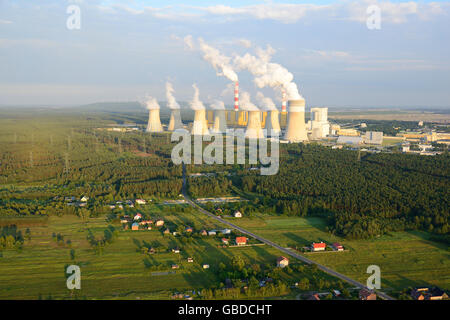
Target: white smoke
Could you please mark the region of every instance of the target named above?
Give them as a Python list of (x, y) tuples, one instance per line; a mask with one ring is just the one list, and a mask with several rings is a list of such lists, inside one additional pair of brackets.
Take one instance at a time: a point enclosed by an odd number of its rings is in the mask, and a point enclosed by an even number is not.
[(276, 110), (276, 108), (275, 104), (271, 98), (267, 97), (264, 96), (263, 93), (259, 92), (256, 95), (256, 99), (263, 109), (267, 111)]
[(238, 70), (246, 69), (255, 76), (254, 81), (257, 87), (261, 88), (266, 87), (276, 88), (283, 87), (286, 91), (288, 100), (297, 100), (302, 98), (295, 83), (293, 83), (294, 76), (285, 68), (279, 64), (270, 62), (271, 58), (275, 51), (272, 47), (268, 46), (266, 50), (257, 47), (256, 51), (257, 55), (255, 56), (247, 53), (243, 56), (236, 56), (234, 59), (234, 64)]
[(193, 99), (190, 103), (191, 109), (196, 110), (203, 110), (205, 109), (204, 105), (200, 99), (199, 96), (199, 90), (196, 84), (195, 83), (191, 86), (194, 88), (194, 94)]
[(219, 100), (215, 100), (210, 104), (210, 108), (216, 110), (225, 110), (225, 105), (223, 101)]
[(249, 93), (245, 91), (241, 91), (240, 96), (240, 106), (242, 110), (247, 111), (259, 111), (258, 107), (251, 102), (250, 94)]
[[(234, 82), (238, 81), (238, 77), (231, 64), (231, 58), (221, 54), (219, 50), (209, 45), (200, 37), (198, 40), (198, 47), (202, 54), (204, 60), (211, 64), (214, 68), (218, 76), (224, 76), (230, 80)], [(184, 42), (186, 46), (190, 49), (195, 49), (194, 41), (191, 35), (189, 35), (184, 38)]]
[(159, 103), (158, 103), (157, 99), (150, 96), (147, 96), (145, 100), (145, 105), (148, 110), (160, 109)]
[(175, 92), (171, 83), (167, 81), (166, 84), (166, 91), (167, 107), (171, 109), (180, 109), (180, 105), (177, 102), (173, 94)]

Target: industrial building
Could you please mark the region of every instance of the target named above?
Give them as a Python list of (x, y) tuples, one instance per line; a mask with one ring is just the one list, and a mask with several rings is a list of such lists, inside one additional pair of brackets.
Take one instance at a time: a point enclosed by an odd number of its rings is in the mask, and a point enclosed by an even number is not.
[(382, 145), (383, 139), (383, 132), (368, 131), (362, 136), (363, 140), (364, 143), (367, 144)]

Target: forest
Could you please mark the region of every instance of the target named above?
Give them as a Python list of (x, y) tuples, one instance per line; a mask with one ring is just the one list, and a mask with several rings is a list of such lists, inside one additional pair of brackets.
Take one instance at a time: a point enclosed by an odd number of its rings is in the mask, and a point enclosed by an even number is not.
[[(329, 231), (350, 238), (368, 238), (392, 231), (407, 230), (424, 230), (437, 235), (449, 235), (449, 199), (450, 159), (448, 152), (432, 157), (394, 153), (372, 153), (347, 150), (335, 150), (316, 144), (281, 144), (280, 149), (280, 171), (275, 176), (262, 176), (249, 165), (188, 165), (188, 174), (209, 172), (214, 175), (188, 178), (188, 192), (194, 197), (211, 197), (227, 195), (242, 195), (251, 201), (229, 206), (228, 211), (239, 209), (249, 213), (258, 211), (269, 214), (308, 216), (318, 215), (327, 218)], [(111, 212), (107, 205), (120, 200), (141, 198), (174, 199), (182, 192), (182, 169), (172, 163), (170, 134), (145, 134), (145, 113), (114, 113), (102, 112), (44, 113), (32, 116), (7, 114), (1, 121), (0, 132), (0, 216), (90, 215), (95, 216)], [(142, 130), (125, 133), (110, 131), (104, 128), (131, 123)], [(90, 198), (85, 208), (67, 205), (67, 196), (79, 199), (82, 195)]]

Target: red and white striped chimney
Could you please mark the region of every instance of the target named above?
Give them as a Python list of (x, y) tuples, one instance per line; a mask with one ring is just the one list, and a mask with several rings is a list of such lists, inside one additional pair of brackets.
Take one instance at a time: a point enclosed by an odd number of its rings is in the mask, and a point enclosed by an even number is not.
[(235, 84), (234, 99), (234, 110), (237, 111), (239, 110), (239, 84), (237, 80)]
[(282, 91), (282, 110), (280, 110), (284, 113), (286, 113), (287, 109), (287, 105), (286, 92), (283, 88)]

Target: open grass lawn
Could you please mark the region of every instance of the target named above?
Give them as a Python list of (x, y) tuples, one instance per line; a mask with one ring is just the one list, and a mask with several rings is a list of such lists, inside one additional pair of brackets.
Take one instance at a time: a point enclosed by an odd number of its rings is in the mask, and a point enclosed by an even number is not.
[(369, 240), (346, 240), (332, 235), (325, 231), (325, 220), (315, 217), (308, 218), (288, 217), (278, 217), (258, 215), (253, 218), (232, 219), (235, 223), (286, 247), (300, 247), (309, 245), (312, 241), (323, 241), (328, 243), (339, 242), (349, 251), (340, 252), (308, 253), (304, 254), (309, 258), (364, 283), (369, 275), (365, 272), (369, 265), (375, 264), (381, 268), (382, 288), (387, 291), (393, 290), (398, 291), (408, 286), (423, 285), (436, 285), (444, 289), (450, 289), (450, 254), (448, 249), (445, 245), (428, 240), (429, 234), (425, 232), (397, 232)]
[[(219, 240), (211, 237), (203, 237), (188, 244), (183, 244), (176, 237), (164, 235), (158, 230), (141, 230), (137, 231), (123, 230), (120, 225), (114, 224), (115, 228), (121, 231), (115, 241), (104, 248), (103, 254), (99, 255), (94, 252), (86, 238), (89, 229), (98, 239), (109, 224), (105, 217), (91, 218), (86, 222), (75, 216), (50, 217), (45, 225), (30, 226), (32, 240), (25, 240), (24, 248), (20, 252), (15, 249), (4, 250), (0, 262), (0, 299), (8, 299), (69, 298), (70, 291), (66, 288), (65, 265), (78, 264), (81, 269), (81, 290), (77, 291), (78, 298), (99, 299), (168, 299), (174, 291), (182, 292), (192, 289), (199, 289), (218, 286), (217, 267), (221, 261), (226, 261), (235, 255), (241, 255), (251, 263), (274, 264), (280, 252), (268, 246), (262, 246), (238, 248), (218, 248)], [(196, 230), (204, 229), (223, 228), (207, 217), (198, 213), (180, 212), (168, 212), (167, 207), (151, 205), (143, 208), (140, 212), (149, 213), (153, 217), (163, 217), (166, 221), (178, 225), (190, 225)], [(182, 249), (180, 254), (169, 252), (163, 252), (150, 255), (141, 253), (140, 246), (146, 243), (164, 250), (178, 246)], [(71, 248), (67, 245), (58, 245), (52, 234), (62, 234), (65, 241), (72, 240)], [(164, 265), (161, 270), (151, 270), (144, 265), (144, 258), (153, 263), (157, 262)], [(298, 281), (300, 274), (286, 275), (283, 277), (293, 282)], [(176, 271), (174, 274), (152, 275), (154, 272)], [(180, 264), (180, 270), (170, 270), (171, 263)], [(72, 247), (75, 251), (75, 261), (71, 260), (70, 253)], [(211, 268), (207, 270), (202, 269), (202, 263), (210, 264)], [(187, 263), (187, 257), (194, 257), (194, 263)]]

